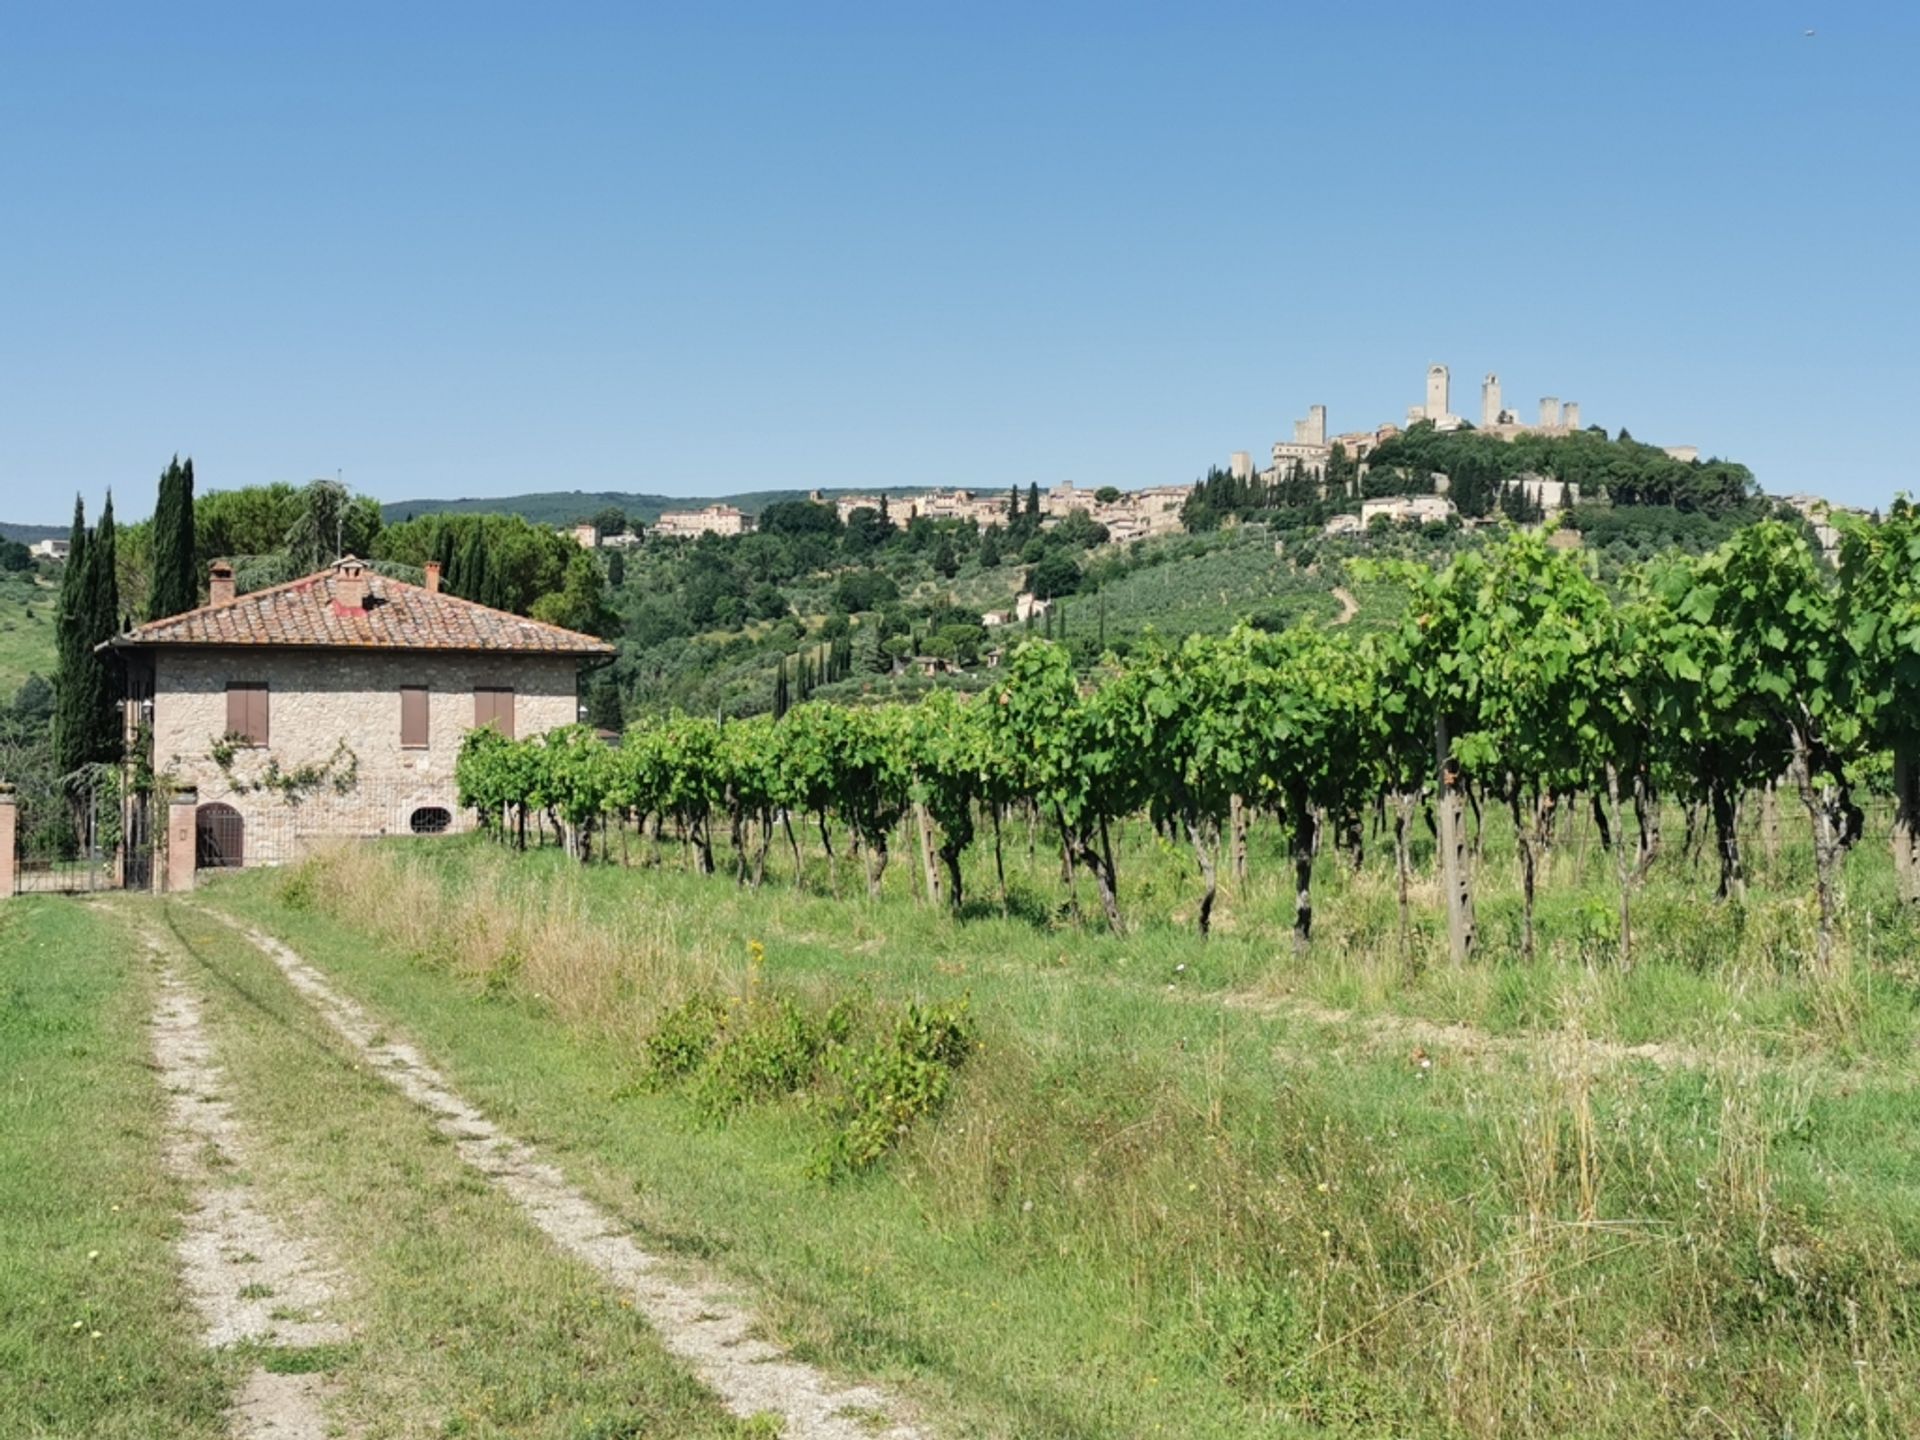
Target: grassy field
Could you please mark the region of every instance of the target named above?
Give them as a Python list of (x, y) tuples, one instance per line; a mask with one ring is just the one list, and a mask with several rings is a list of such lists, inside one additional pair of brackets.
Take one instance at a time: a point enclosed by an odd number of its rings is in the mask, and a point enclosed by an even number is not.
[(222, 1436), (231, 1365), (198, 1347), (182, 1310), (172, 1243), (184, 1197), (159, 1166), (163, 1097), (151, 1074), (146, 1024), (150, 1001), (144, 968), (121, 931), (96, 907), (52, 898), (0, 902), (0, 1316), (0, 1436), (121, 1440)]
[[(1046, 845), (1009, 836), (1010, 905), (977, 904), (959, 920), (917, 901), (908, 864), (895, 864), (880, 902), (838, 898), (819, 858), (803, 884), (752, 891), (678, 868), (572, 867), (551, 852), (514, 856), (478, 842), (343, 851), (289, 872), (235, 877), (205, 898), (268, 927), (426, 1047), (482, 1107), (540, 1144), (650, 1243), (712, 1264), (754, 1297), (778, 1338), (833, 1369), (893, 1382), (951, 1435), (1896, 1436), (1920, 1431), (1920, 1138), (1913, 1126), (1917, 925), (1893, 908), (1884, 853), (1853, 856), (1842, 963), (1814, 974), (1804, 851), (1753, 836), (1758, 884), (1746, 905), (1713, 906), (1709, 879), (1675, 854), (1638, 896), (1635, 966), (1616, 965), (1610, 859), (1578, 832), (1555, 848), (1541, 909), (1542, 958), (1520, 963), (1510, 855), (1492, 834), (1481, 877), (1485, 953), (1464, 969), (1444, 964), (1429, 891), (1404, 949), (1389, 875), (1323, 861), (1314, 947), (1297, 958), (1285, 936), (1291, 900), (1262, 830), (1245, 891), (1225, 895), (1211, 942), (1191, 935), (1191, 864), (1143, 831), (1126, 840), (1120, 872), (1132, 933), (1098, 936), (1066, 916)], [(845, 1124), (855, 1065), (793, 1060), (792, 1034), (835, 1013), (881, 1028), (910, 1005), (965, 1008), (975, 1041), (948, 1094), (870, 1171), (829, 1182), (816, 1162)], [(721, 1016), (690, 1079), (674, 1079), (660, 1059), (707, 1003)], [(991, 861), (975, 856), (974, 894), (992, 895)]]
[(31, 673), (51, 677), (55, 663), (54, 618), (54, 589), (36, 585), (30, 577), (10, 576), (0, 580), (0, 704), (8, 700)]

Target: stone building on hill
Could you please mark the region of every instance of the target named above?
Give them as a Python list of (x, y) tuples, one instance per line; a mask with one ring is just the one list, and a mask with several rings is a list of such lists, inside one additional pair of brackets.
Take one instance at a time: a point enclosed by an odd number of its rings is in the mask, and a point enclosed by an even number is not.
[(696, 510), (662, 512), (652, 528), (652, 535), (675, 538), (695, 538), (705, 533), (727, 536), (746, 534), (754, 527), (753, 519), (735, 506), (716, 503)]
[(128, 748), (143, 752), (176, 797), (194, 796), (192, 842), (200, 868), (279, 863), (321, 838), (445, 832), (470, 826), (456, 801), (454, 766), (466, 732), (484, 724), (522, 738), (576, 722), (581, 668), (611, 659), (614, 647), (594, 637), (475, 604), (440, 591), (438, 567), (429, 564), (424, 587), (375, 574), (351, 555), (301, 580), (237, 596), (231, 566), (212, 567), (209, 605), (136, 627), (108, 642), (123, 662)]

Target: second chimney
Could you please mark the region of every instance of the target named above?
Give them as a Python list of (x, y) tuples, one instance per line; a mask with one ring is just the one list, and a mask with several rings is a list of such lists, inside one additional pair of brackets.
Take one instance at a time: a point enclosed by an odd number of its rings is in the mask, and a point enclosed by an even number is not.
[(425, 587), (428, 592), (436, 594), (440, 592), (442, 569), (441, 564), (437, 561), (428, 561), (425, 565)]
[(332, 595), (336, 610), (364, 611), (367, 593), (367, 582), (364, 562), (352, 556), (347, 556), (338, 562), (334, 568)]
[(233, 601), (236, 593), (234, 570), (231, 564), (223, 560), (217, 560), (211, 564), (209, 572), (209, 605), (223, 605)]

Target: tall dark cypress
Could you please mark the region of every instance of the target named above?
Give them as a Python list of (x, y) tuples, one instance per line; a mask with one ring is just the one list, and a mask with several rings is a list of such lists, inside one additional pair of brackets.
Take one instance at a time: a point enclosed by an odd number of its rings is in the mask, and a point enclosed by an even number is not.
[(481, 535), (481, 525), (476, 521), (469, 528), (458, 553), (456, 568), (457, 581), (448, 586), (456, 595), (479, 603), (487, 603), (484, 593), (487, 587), (486, 554)]
[(54, 762), (59, 775), (67, 775), (86, 762), (85, 714), (88, 654), (87, 604), (89, 599), (88, 542), (83, 500), (77, 495), (68, 551), (56, 604), (56, 636), (55, 707), (53, 719)]
[(441, 566), (443, 586), (451, 590), (456, 550), (453, 526), (449, 522), (440, 526), (436, 532), (431, 558)]
[(109, 762), (120, 757), (121, 743), (117, 662), (95, 649), (118, 630), (117, 546), (110, 494), (97, 527), (90, 536), (85, 529), (83, 505), (77, 500), (70, 549), (56, 612), (57, 664), (54, 728), (55, 762), (60, 774), (69, 775), (90, 763)]
[(87, 651), (92, 664), (90, 680), (92, 698), (88, 728), (88, 761), (116, 762), (122, 754), (123, 724), (120, 709), (120, 663), (114, 654), (96, 649), (119, 632), (121, 619), (117, 569), (117, 542), (112, 496), (109, 490), (88, 551), (89, 595), (87, 606), (90, 629)]
[(194, 608), (199, 597), (194, 520), (193, 465), (190, 457), (183, 465), (176, 455), (160, 479), (152, 530), (152, 583), (146, 617), (160, 619)]

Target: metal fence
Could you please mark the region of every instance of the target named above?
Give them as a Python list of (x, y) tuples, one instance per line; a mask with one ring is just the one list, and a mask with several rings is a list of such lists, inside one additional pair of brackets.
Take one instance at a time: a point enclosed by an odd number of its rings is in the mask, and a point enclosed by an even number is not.
[(342, 840), (452, 834), (472, 829), (473, 815), (457, 808), (449, 785), (432, 786), (360, 781), (342, 793), (329, 789), (291, 799), (271, 790), (203, 798), (195, 813), (196, 868), (206, 871), (282, 864), (298, 860), (318, 846)]
[(74, 893), (148, 887), (152, 874), (153, 804), (150, 795), (124, 793), (118, 776), (103, 769), (84, 774), (23, 784), (16, 794), (15, 893)]

